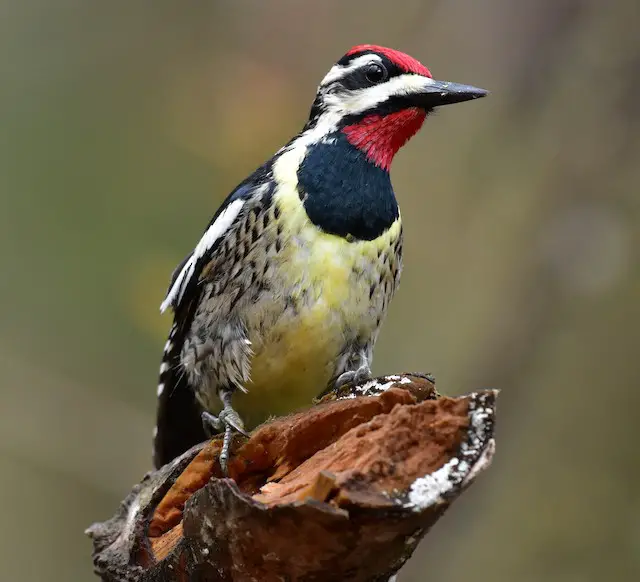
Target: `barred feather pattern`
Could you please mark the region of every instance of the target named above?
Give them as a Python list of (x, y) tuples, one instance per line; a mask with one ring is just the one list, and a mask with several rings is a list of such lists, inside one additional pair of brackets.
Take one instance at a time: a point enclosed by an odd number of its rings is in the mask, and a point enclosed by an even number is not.
[[(381, 246), (369, 241), (349, 242), (339, 237), (330, 237), (340, 245), (334, 250), (337, 256), (352, 254), (347, 280), (339, 284), (348, 291), (346, 302), (332, 302), (335, 283), (328, 274), (323, 278), (314, 266), (317, 230), (301, 211), (298, 220), (289, 209), (285, 228), (282, 210), (276, 201), (265, 206), (259, 197), (248, 200), (233, 225), (228, 229), (200, 271), (197, 286), (197, 298), (190, 303), (192, 316), (187, 321), (178, 308), (161, 368), (162, 393), (159, 407), (171, 410), (158, 418), (160, 432), (155, 441), (155, 465), (159, 466), (205, 438), (200, 421), (201, 409), (214, 410), (218, 405), (219, 389), (247, 389), (266, 395), (274, 385), (286, 390), (319, 391), (343, 372), (371, 364), (374, 345), (389, 303), (399, 283), (402, 263), (402, 229)], [(169, 446), (161, 441), (178, 439)]]

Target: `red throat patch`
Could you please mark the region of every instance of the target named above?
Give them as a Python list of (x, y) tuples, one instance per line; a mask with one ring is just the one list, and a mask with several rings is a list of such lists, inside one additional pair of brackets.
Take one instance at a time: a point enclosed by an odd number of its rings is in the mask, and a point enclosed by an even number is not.
[(352, 125), (347, 126), (342, 130), (351, 144), (364, 152), (372, 163), (388, 171), (396, 152), (421, 128), (426, 116), (426, 112), (419, 108), (409, 108), (383, 116), (377, 115), (371, 115)]

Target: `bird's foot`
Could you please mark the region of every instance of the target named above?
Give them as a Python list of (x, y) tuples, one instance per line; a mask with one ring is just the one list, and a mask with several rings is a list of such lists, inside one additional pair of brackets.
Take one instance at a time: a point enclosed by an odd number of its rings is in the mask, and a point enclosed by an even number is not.
[(341, 374), (335, 381), (335, 390), (349, 384), (356, 386), (361, 384), (371, 379), (372, 375), (371, 371), (368, 365), (367, 364), (360, 366), (356, 371), (348, 371)]
[(227, 476), (227, 471), (230, 449), (234, 431), (239, 433), (247, 437), (250, 435), (245, 431), (243, 421), (238, 414), (231, 406), (227, 405), (223, 409), (218, 416), (216, 416), (206, 411), (202, 412), (202, 421), (205, 431), (210, 437), (224, 431), (223, 445), (219, 457), (219, 461), (223, 474)]
[(206, 411), (202, 412), (202, 419), (203, 425), (210, 437), (221, 432), (229, 427), (246, 436), (248, 435), (244, 428), (244, 424), (238, 413), (230, 406), (225, 406), (218, 416), (216, 416)]

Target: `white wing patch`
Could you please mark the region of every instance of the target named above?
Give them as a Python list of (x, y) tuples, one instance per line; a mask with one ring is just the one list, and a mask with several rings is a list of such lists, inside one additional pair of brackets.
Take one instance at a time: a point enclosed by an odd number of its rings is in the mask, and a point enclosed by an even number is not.
[(182, 300), (184, 292), (189, 281), (194, 274), (195, 268), (198, 261), (208, 250), (212, 248), (216, 241), (221, 238), (230, 227), (240, 212), (245, 203), (244, 199), (237, 199), (233, 201), (222, 211), (213, 224), (210, 225), (198, 243), (192, 255), (182, 268), (168, 292), (166, 297), (162, 303), (160, 309), (163, 312), (172, 305), (179, 303)]

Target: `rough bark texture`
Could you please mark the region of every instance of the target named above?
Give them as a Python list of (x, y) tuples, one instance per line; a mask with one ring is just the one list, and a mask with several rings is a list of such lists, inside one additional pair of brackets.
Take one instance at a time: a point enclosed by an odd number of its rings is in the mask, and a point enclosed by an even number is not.
[(489, 463), (494, 449), (493, 434), (495, 391), (484, 391), (457, 398), (440, 397), (429, 377), (416, 374), (381, 377), (358, 387), (352, 387), (328, 394), (308, 410), (274, 420), (256, 429), (248, 440), (237, 437), (227, 479), (222, 477), (218, 462), (219, 438), (197, 446), (156, 472), (147, 474), (127, 497), (112, 520), (90, 526), (88, 533), (93, 541), (95, 571), (106, 581), (260, 581), (387, 581), (411, 555), (420, 540), (451, 503)]

